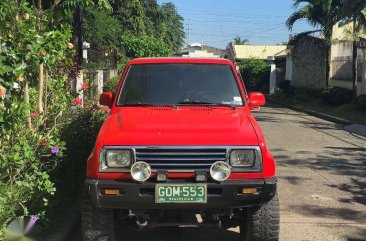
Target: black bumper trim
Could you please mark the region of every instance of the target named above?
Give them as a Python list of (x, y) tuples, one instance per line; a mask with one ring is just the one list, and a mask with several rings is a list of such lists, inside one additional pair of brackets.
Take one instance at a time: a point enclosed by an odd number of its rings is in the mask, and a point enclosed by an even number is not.
[[(104, 180), (86, 179), (85, 184), (90, 196), (91, 200), (95, 207), (140, 210), (171, 209), (187, 209), (200, 210), (219, 209), (238, 208), (255, 206), (259, 206), (268, 201), (274, 196), (277, 188), (277, 178), (272, 178), (268, 179), (255, 179), (233, 180), (227, 180), (221, 183), (207, 182), (208, 193), (207, 204), (155, 204), (155, 188), (156, 182), (151, 181), (143, 183), (139, 183), (123, 180)], [(254, 187), (259, 188), (260, 192), (258, 194), (248, 195), (239, 194), (238, 191), (241, 188), (249, 188)], [(106, 188), (120, 190), (120, 195), (113, 196), (103, 195), (101, 191)], [(168, 181), (168, 183), (195, 183), (190, 180), (177, 179)]]

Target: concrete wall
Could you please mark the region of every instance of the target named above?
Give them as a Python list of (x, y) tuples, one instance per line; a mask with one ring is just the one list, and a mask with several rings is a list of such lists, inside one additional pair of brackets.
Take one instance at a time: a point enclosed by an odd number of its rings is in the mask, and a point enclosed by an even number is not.
[(292, 85), (295, 87), (303, 87), (317, 89), (321, 89), (325, 88), (326, 70), (326, 50), (325, 46), (324, 41), (318, 38), (313, 37), (309, 36), (305, 36), (299, 40), (298, 44), (293, 48), (291, 52), (292, 64)]

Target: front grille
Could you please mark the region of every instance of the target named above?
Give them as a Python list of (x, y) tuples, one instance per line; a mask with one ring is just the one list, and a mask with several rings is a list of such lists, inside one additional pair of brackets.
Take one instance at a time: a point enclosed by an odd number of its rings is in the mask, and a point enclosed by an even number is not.
[(175, 147), (169, 148), (165, 147), (151, 148), (145, 147), (147, 148), (135, 148), (136, 156), (136, 161), (143, 161), (147, 163), (155, 170), (208, 170), (212, 164), (218, 161), (225, 161), (227, 149), (225, 148), (209, 148), (205, 147), (201, 148), (187, 147)]

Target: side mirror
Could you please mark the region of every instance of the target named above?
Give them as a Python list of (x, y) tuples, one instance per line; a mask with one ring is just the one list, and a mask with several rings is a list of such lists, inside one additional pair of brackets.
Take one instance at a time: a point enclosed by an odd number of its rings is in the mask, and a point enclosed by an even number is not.
[(111, 92), (105, 92), (101, 94), (99, 100), (100, 105), (108, 106), (110, 108), (112, 107), (113, 101), (113, 93)]
[(261, 106), (264, 106), (266, 102), (265, 97), (262, 93), (258, 92), (251, 92), (253, 93), (249, 93), (249, 108), (252, 110), (259, 110)]

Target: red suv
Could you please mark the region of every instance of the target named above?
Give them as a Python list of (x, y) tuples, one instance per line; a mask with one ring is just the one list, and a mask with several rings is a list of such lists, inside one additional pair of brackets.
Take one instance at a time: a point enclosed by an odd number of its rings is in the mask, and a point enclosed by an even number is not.
[(84, 241), (99, 240), (117, 240), (114, 229), (132, 225), (139, 230), (155, 227), (189, 225), (227, 228), (240, 226), (241, 240), (272, 241), (278, 240), (279, 232), (279, 202), (277, 194), (274, 159), (268, 150), (261, 130), (251, 112), (265, 104), (264, 95), (256, 92), (247, 94), (242, 80), (232, 62), (221, 59), (175, 58), (144, 58), (130, 61), (124, 71), (116, 93), (103, 93), (100, 98), (100, 104), (110, 106), (111, 112), (101, 128), (95, 147), (87, 161), (87, 178), (82, 210), (82, 228)]

